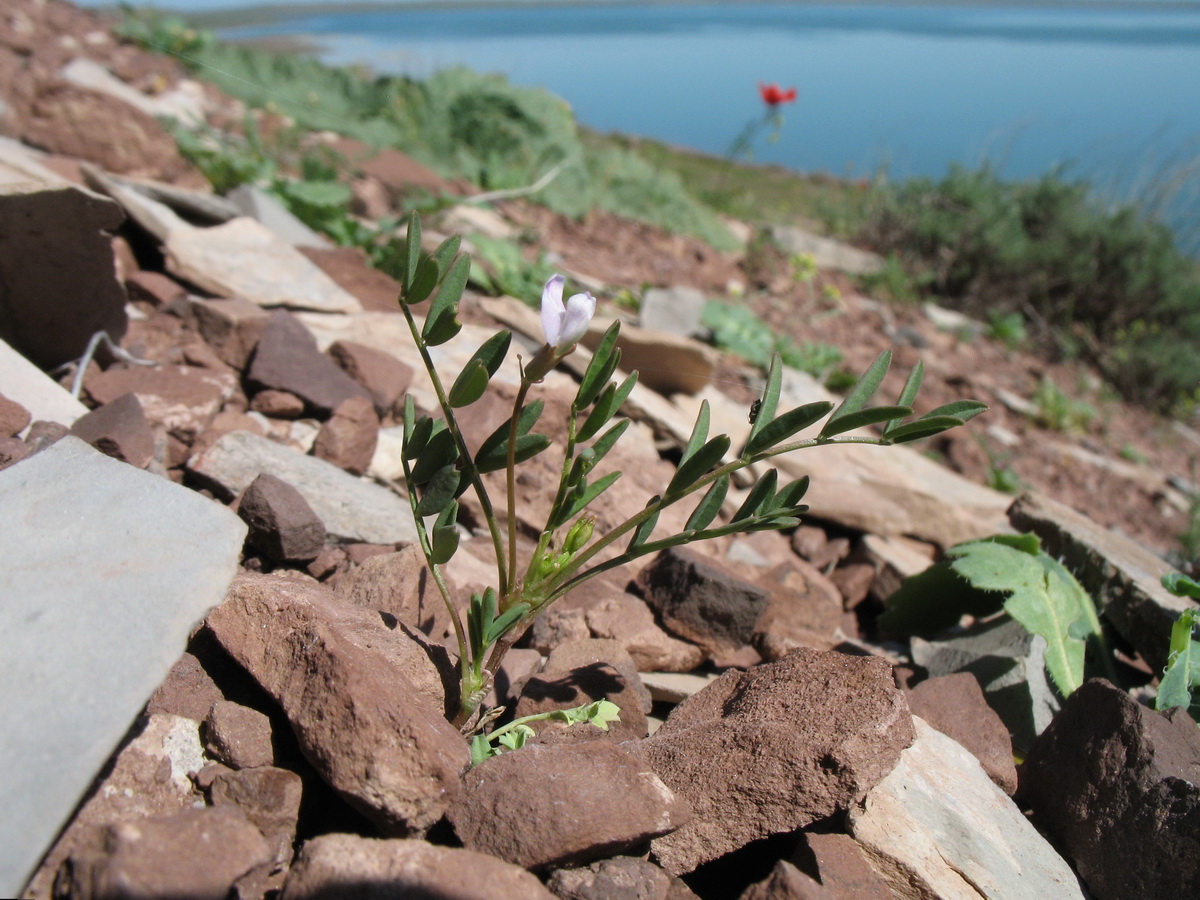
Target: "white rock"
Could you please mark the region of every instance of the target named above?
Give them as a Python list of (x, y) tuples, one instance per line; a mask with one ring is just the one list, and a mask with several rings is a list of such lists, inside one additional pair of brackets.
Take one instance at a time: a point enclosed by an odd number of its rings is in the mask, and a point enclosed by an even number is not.
[(1069, 866), (1033, 827), (1010, 798), (991, 781), (971, 752), (914, 716), (918, 740), (901, 754), (900, 765), (868, 794), (862, 808), (850, 811), (851, 832), (899, 898), (950, 900), (1064, 900), (1086, 896)]
[(77, 419), (88, 412), (86, 407), (40, 369), (0, 339), (0, 393), (23, 406), (30, 412), (33, 421), (42, 420), (51, 421), (70, 426)]

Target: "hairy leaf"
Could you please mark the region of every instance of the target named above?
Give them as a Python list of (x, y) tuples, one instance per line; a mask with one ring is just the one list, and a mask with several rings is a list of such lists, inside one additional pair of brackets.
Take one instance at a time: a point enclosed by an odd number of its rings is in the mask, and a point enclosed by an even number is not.
[(684, 526), (684, 532), (704, 529), (711, 523), (719, 512), (726, 496), (731, 477), (727, 474), (716, 479), (694, 510)]
[(858, 380), (842, 402), (833, 413), (822, 436), (826, 436), (829, 427), (843, 417), (857, 412), (866, 405), (878, 389), (889, 368), (892, 354), (890, 350), (884, 350)]
[(751, 457), (758, 453), (772, 448), (820, 420), (834, 407), (829, 401), (815, 401), (788, 411), (754, 432), (748, 441), (743, 456)]
[(756, 482), (748, 493), (742, 504), (734, 514), (731, 521), (736, 522), (755, 517), (773, 500), (778, 477), (777, 469), (768, 469)]
[(1200, 691), (1192, 692), (1200, 687), (1200, 642), (1193, 637), (1200, 622), (1200, 610), (1190, 609), (1184, 612), (1172, 626), (1170, 640), (1168, 662), (1160, 682), (1155, 708), (1163, 711), (1176, 707), (1188, 708), (1194, 719), (1200, 710)]
[(912, 411), (911, 407), (889, 406), (883, 406), (862, 409), (842, 415), (836, 419), (832, 418), (827, 423), (818, 436), (823, 439), (832, 437), (857, 428), (888, 421), (910, 415)]
[(666, 494), (670, 495), (684, 490), (692, 485), (711, 469), (718, 464), (730, 447), (730, 438), (723, 434), (711, 439), (678, 467), (667, 488)]

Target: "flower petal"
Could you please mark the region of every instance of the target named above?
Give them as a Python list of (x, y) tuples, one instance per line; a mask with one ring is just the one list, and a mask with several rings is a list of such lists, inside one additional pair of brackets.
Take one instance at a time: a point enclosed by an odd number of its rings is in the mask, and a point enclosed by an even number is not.
[(541, 316), (544, 335), (547, 343), (556, 347), (562, 330), (562, 325), (566, 312), (562, 298), (565, 277), (560, 274), (555, 274), (549, 279), (544, 287), (541, 304)]
[(591, 293), (587, 292), (573, 295), (567, 300), (565, 315), (562, 321), (561, 331), (554, 346), (564, 348), (577, 342), (587, 330), (589, 324), (595, 312), (597, 300)]

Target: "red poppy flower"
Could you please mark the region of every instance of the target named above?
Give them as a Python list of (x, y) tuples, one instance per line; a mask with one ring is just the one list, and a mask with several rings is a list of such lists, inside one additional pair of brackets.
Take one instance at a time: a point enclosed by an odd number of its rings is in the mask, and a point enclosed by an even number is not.
[(794, 102), (797, 96), (797, 91), (795, 87), (784, 90), (776, 83), (765, 84), (760, 82), (758, 86), (763, 101), (769, 106), (774, 107), (784, 103)]

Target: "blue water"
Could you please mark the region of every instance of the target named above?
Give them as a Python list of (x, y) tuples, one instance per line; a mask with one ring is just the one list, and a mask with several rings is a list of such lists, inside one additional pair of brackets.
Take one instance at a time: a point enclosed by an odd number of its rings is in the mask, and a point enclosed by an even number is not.
[(595, 129), (644, 135), (718, 154), (724, 153), (740, 129), (763, 111), (756, 85), (761, 80), (799, 88), (799, 100), (785, 108), (778, 142), (756, 141), (753, 158), (805, 170), (868, 176), (883, 167), (893, 176), (942, 175), (953, 161), (972, 166), (988, 160), (1009, 177), (1035, 176), (1062, 164), (1121, 199), (1147, 199), (1163, 187), (1200, 189), (1200, 3), (1165, 9), (1107, 4), (1085, 8), (966, 6), (879, 6), (685, 3), (665, 5), (563, 5), (546, 4), (474, 8), (404, 9), (298, 17), (269, 26), (224, 32), (230, 39), (300, 33), (318, 42), (328, 63), (368, 63), (375, 71), (423, 76), (453, 64), (502, 73), (515, 83), (543, 86), (569, 101), (579, 121)]

